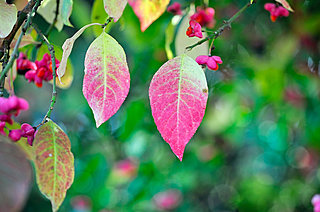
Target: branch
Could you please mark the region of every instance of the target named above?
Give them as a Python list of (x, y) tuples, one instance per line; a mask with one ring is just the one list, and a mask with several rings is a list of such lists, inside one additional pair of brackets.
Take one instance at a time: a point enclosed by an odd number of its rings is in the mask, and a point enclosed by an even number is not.
[[(3, 91), (4, 89), (3, 87), (6, 75), (9, 70), (12, 66), (14, 61), (17, 57), (19, 46), (21, 42), (22, 38), (29, 27), (30, 26), (32, 17), (34, 16), (37, 9), (40, 6), (41, 0), (36, 0), (36, 1), (30, 13), (28, 13), (28, 15), (27, 20), (22, 29), (18, 39), (16, 43), (13, 51), (9, 61), (8, 62), (5, 66), (1, 73), (0, 78), (0, 95), (3, 95)], [(8, 43), (8, 41), (3, 41), (6, 43)], [(5, 48), (6, 51), (9, 48)], [(9, 36), (13, 33), (11, 32)], [(10, 45), (10, 44), (11, 43), (7, 44)], [(5, 60), (4, 62), (6, 62)], [(13, 36), (14, 38), (14, 35)]]
[(39, 7), (41, 0), (30, 0), (28, 4), (26, 5), (22, 11), (19, 11), (18, 15), (17, 20), (11, 32), (3, 41), (0, 47), (0, 60), (4, 55), (4, 53), (6, 49), (8, 49), (18, 30), (21, 26), (27, 17), (27, 16), (32, 10), (37, 2), (39, 2)]
[(223, 32), (226, 29), (230, 29), (231, 27), (231, 23), (235, 20), (249, 7), (254, 3), (256, 2), (254, 0), (253, 3), (249, 3), (247, 4), (243, 7), (229, 19), (226, 21), (224, 21), (223, 25), (217, 30), (212, 34), (194, 44), (190, 46), (186, 47), (186, 50), (190, 51), (191, 50), (195, 47), (202, 44), (203, 43), (207, 41), (212, 39), (214, 40), (220, 36)]
[(51, 102), (48, 111), (43, 119), (43, 120), (37, 127), (41, 126), (42, 125), (46, 122), (47, 122), (47, 119), (50, 118), (52, 111), (56, 102), (57, 91), (56, 90), (56, 68), (55, 55), (55, 51), (53, 46), (48, 40), (44, 34), (33, 24), (33, 27), (36, 31), (38, 35), (47, 46), (51, 56), (52, 68), (52, 74), (53, 78), (52, 87), (52, 93)]

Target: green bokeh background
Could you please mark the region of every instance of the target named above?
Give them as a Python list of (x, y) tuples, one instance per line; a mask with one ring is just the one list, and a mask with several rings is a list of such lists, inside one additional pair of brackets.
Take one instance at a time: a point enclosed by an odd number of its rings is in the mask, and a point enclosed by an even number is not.
[[(214, 54), (221, 56), (223, 63), (218, 71), (205, 70), (209, 89), (209, 97), (205, 116), (198, 130), (186, 147), (183, 162), (179, 162), (157, 130), (152, 117), (148, 97), (148, 88), (153, 75), (167, 59), (165, 49), (165, 31), (173, 16), (166, 12), (142, 34), (139, 23), (131, 7), (127, 6), (121, 19), (110, 27), (110, 34), (122, 45), (126, 52), (131, 76), (131, 88), (128, 96), (120, 110), (108, 121), (97, 129), (90, 109), (82, 93), (83, 63), (86, 50), (101, 29), (97, 27), (87, 30), (76, 42), (71, 55), (71, 62), (74, 67), (74, 82), (68, 90), (58, 90), (58, 99), (51, 118), (63, 128), (70, 138), (75, 159), (75, 180), (68, 192), (60, 211), (152, 211), (160, 210), (155, 203), (155, 194), (173, 189), (181, 196), (181, 202), (171, 211), (196, 211), (291, 212), (312, 211), (311, 197), (320, 191), (319, 153), (320, 145), (320, 2), (315, 0), (289, 1), (295, 11), (287, 18), (279, 18), (275, 23), (271, 22), (268, 12), (262, 8), (267, 1), (258, 0), (257, 4), (245, 11), (232, 27), (216, 40)], [(64, 41), (84, 25), (96, 21), (104, 22), (107, 16), (101, 7), (103, 0), (96, 0), (95, 13), (91, 13), (94, 1), (74, 0), (73, 11), (70, 21), (75, 28), (65, 27), (61, 33), (54, 29), (49, 37), (50, 42), (61, 46)], [(47, 111), (51, 93), (51, 86), (47, 83), (41, 90), (33, 84), (28, 84), (22, 76), (15, 81), (16, 94), (29, 100), (32, 109), (21, 117), (21, 121), (37, 125)], [(244, 0), (209, 1), (216, 11), (215, 17), (217, 21), (216, 27), (248, 2)], [(50, 202), (41, 195), (35, 181), (24, 211), (51, 211)], [(137, 170), (127, 176), (117, 173), (116, 163), (128, 159), (133, 160)], [(44, 29), (49, 25), (38, 15), (35, 22)], [(189, 5), (190, 1), (179, 1), (185, 6)], [(194, 1), (198, 6), (203, 1)], [(80, 210), (81, 202), (85, 206)]]

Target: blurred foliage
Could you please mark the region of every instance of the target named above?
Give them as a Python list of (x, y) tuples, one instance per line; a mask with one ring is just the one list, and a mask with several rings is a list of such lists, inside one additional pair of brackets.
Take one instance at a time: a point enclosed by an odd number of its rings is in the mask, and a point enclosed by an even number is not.
[[(96, 129), (92, 113), (82, 94), (82, 84), (85, 52), (99, 29), (88, 30), (76, 42), (70, 59), (74, 67), (74, 81), (68, 90), (59, 89), (57, 103), (51, 118), (67, 132), (72, 144), (72, 151), (75, 157), (75, 178), (60, 211), (152, 211), (161, 209), (156, 201), (169, 190), (180, 200), (172, 211), (266, 211), (271, 212), (312, 211), (311, 197), (320, 190), (319, 154), (320, 146), (320, 2), (308, 0), (302, 1), (295, 0), (289, 1), (295, 11), (287, 18), (279, 18), (275, 23), (271, 22), (268, 12), (262, 8), (267, 1), (259, 0), (257, 4), (245, 11), (232, 27), (216, 40), (214, 54), (222, 57), (223, 63), (217, 72), (206, 70), (209, 89), (209, 99), (204, 120), (186, 148), (183, 163), (179, 162), (157, 130), (152, 117), (148, 97), (149, 84), (154, 73), (167, 60), (165, 48), (166, 29), (172, 18), (171, 14), (165, 13), (142, 34), (139, 23), (131, 8), (127, 6), (121, 19), (108, 32), (125, 48), (131, 75), (131, 90), (123, 106), (107, 123)], [(22, 114), (21, 119), (37, 125), (45, 113), (50, 102), (51, 88), (49, 84), (40, 89), (19, 77), (15, 82), (16, 94), (29, 100), (32, 109), (27, 113)], [(49, 38), (55, 45), (60, 45), (78, 29), (93, 20), (100, 21), (106, 17), (92, 1), (76, 0), (70, 20), (74, 28), (65, 26), (62, 32), (53, 30)], [(224, 0), (226, 1), (210, 1), (209, 5), (216, 9), (217, 26), (243, 6), (247, 1)], [(24, 211), (51, 211), (50, 203), (40, 193), (34, 185)], [(49, 25), (38, 15), (35, 22), (44, 29)], [(186, 7), (190, 1), (180, 1)], [(94, 16), (91, 9), (102, 16)], [(194, 4), (199, 5), (203, 1), (197, 0)]]

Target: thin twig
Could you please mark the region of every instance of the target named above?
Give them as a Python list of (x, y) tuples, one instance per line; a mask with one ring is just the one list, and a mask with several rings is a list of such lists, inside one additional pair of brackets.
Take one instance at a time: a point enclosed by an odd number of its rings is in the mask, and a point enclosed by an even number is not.
[(44, 34), (39, 30), (37, 26), (33, 24), (33, 27), (36, 31), (40, 38), (47, 46), (51, 56), (52, 68), (52, 74), (53, 78), (52, 87), (52, 95), (50, 105), (48, 111), (44, 117), (42, 121), (37, 127), (41, 126), (42, 125), (47, 122), (47, 118), (48, 120), (51, 116), (52, 111), (56, 102), (57, 93), (56, 88), (56, 68), (55, 55), (55, 51), (53, 46), (48, 40)]
[(226, 21), (224, 21), (223, 25), (219, 28), (212, 34), (208, 36), (194, 44), (190, 46), (186, 47), (186, 50), (191, 50), (195, 47), (202, 44), (203, 43), (207, 41), (212, 39), (214, 40), (220, 36), (223, 32), (226, 29), (231, 28), (231, 23), (239, 17), (246, 9), (252, 5), (250, 2), (243, 7), (229, 19)]
[[(19, 46), (21, 42), (22, 38), (25, 34), (31, 23), (31, 20), (33, 16), (34, 16), (37, 9), (40, 5), (41, 0), (37, 0), (34, 6), (31, 11), (28, 15), (27, 20), (23, 27), (16, 43), (11, 56), (8, 62), (2, 71), (0, 77), (0, 85), (2, 85), (3, 81), (5, 81), (6, 76), (8, 71), (9, 71), (18, 55), (17, 56), (18, 52)], [(0, 94), (3, 94), (3, 90), (0, 90)], [(2, 88), (0, 87), (0, 89), (4, 89)]]

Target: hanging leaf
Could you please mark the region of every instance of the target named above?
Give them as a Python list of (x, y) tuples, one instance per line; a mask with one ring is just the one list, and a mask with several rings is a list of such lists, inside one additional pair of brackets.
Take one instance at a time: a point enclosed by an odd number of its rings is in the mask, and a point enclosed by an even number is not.
[(145, 31), (154, 21), (160, 17), (165, 10), (168, 4), (169, 4), (169, 0), (128, 0), (129, 5), (133, 8), (135, 14), (136, 14), (140, 21), (141, 27), (141, 31)]
[(61, 79), (61, 77), (63, 77), (65, 73), (67, 66), (67, 60), (71, 53), (75, 40), (79, 38), (79, 37), (84, 31), (86, 29), (91, 26), (96, 25), (102, 25), (98, 23), (93, 23), (85, 26), (84, 26), (79, 30), (71, 37), (67, 39), (66, 40), (62, 45), (63, 53), (59, 66), (59, 67), (57, 70), (57, 74), (59, 78), (60, 81)]
[(15, 145), (9, 140), (6, 137), (0, 136), (0, 211), (21, 211), (26, 199), (29, 190), (31, 179), (32, 174), (31, 167), (29, 163), (26, 158), (25, 154)]
[(107, 14), (111, 17), (113, 17), (114, 21), (114, 22), (118, 21), (118, 20), (121, 16), (126, 6), (128, 1), (126, 0), (104, 0), (104, 7)]
[(202, 69), (193, 59), (186, 55), (181, 55), (170, 60), (160, 67), (160, 68), (153, 77), (149, 90), (149, 95), (153, 118), (158, 129), (163, 138), (170, 146), (175, 155), (182, 161), (184, 150), (186, 145), (194, 134), (199, 126), (204, 115), (208, 96), (208, 89), (205, 75)]
[(36, 172), (37, 183), (40, 190), (51, 202), (53, 211), (57, 211), (62, 203), (65, 197), (67, 191), (73, 182), (74, 176), (74, 159), (73, 155), (71, 151), (71, 146), (70, 141), (67, 135), (63, 132), (61, 128), (52, 121), (50, 120), (40, 127), (36, 134), (35, 139), (33, 145), (35, 158), (34, 159), (35, 166)]
[(70, 17), (72, 12), (73, 0), (62, 0), (60, 8), (61, 17), (64, 24), (68, 26), (72, 26), (69, 20)]
[(294, 11), (291, 7), (289, 3), (285, 0), (275, 0), (275, 1), (280, 3), (280, 5), (281, 3), (283, 7), (292, 12), (294, 12)]
[(92, 42), (87, 51), (85, 59), (85, 74), (83, 82), (83, 93), (89, 105), (93, 111), (97, 127), (98, 127), (116, 113), (124, 101), (129, 92), (130, 82), (130, 75), (126, 60), (126, 56), (124, 50), (116, 40), (106, 33), (104, 32)]
[(13, 4), (8, 4), (7, 5), (6, 0), (0, 0), (0, 21), (1, 19), (0, 26), (0, 38), (4, 38), (8, 36), (13, 28), (17, 20), (17, 9), (15, 5)]

